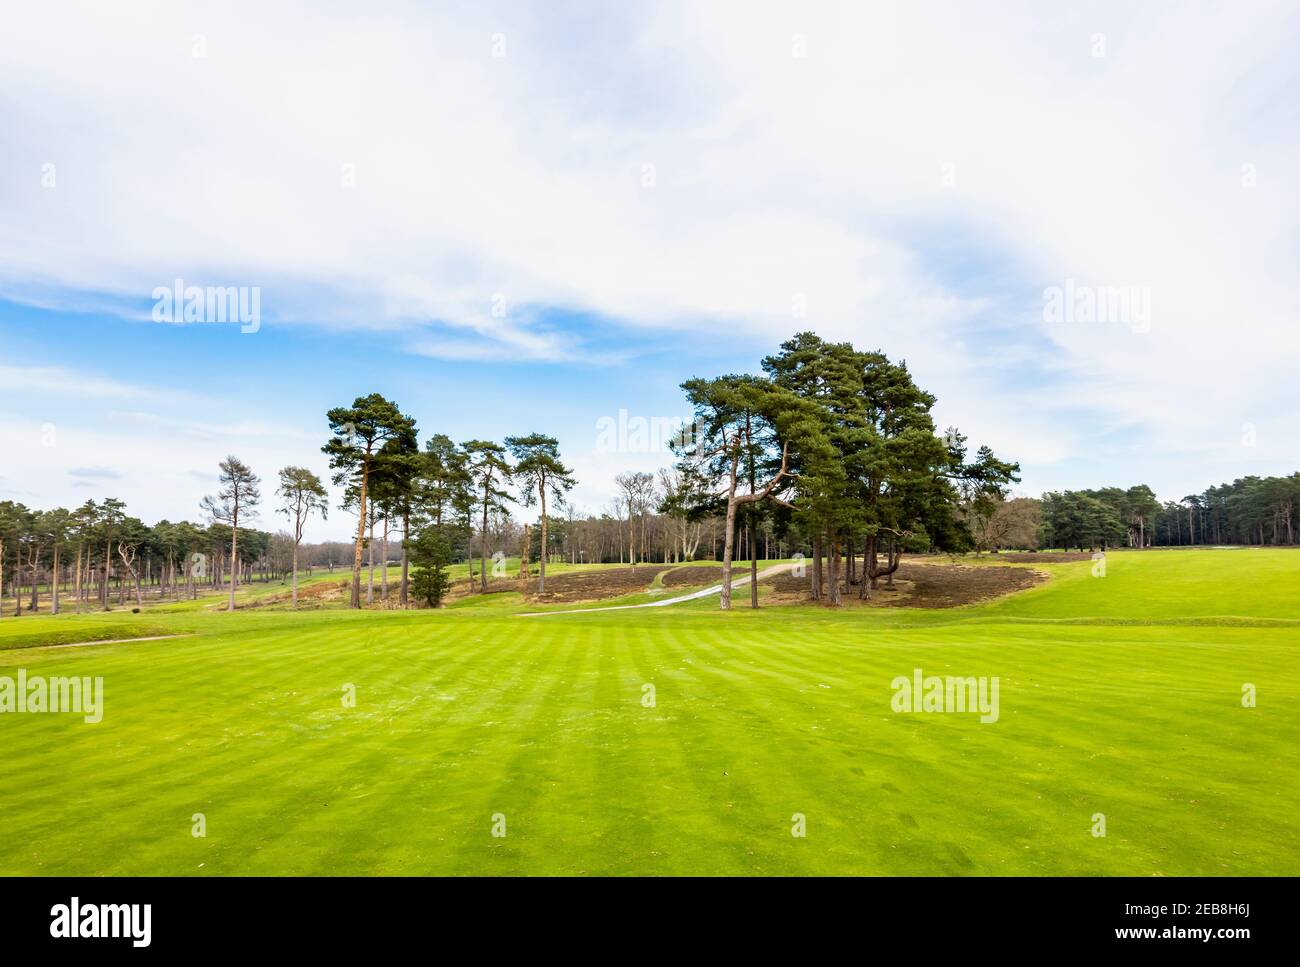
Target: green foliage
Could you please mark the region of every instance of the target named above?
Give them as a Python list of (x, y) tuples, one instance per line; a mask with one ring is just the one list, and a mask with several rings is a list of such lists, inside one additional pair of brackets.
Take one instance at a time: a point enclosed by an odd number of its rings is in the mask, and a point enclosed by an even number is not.
[(1203, 493), (1185, 496), (1180, 502), (1167, 501), (1158, 511), (1149, 529), (1155, 532), (1155, 543), (1170, 545), (1206, 544), (1292, 544), (1300, 540), (1300, 472), (1284, 477), (1260, 477), (1252, 475), (1206, 489)]
[(970, 537), (955, 508), (963, 500), (987, 506), (1005, 494), (1006, 485), (1017, 480), (1018, 465), (997, 459), (988, 447), (980, 447), (974, 460), (968, 460), (964, 437), (954, 429), (939, 438), (930, 413), (936, 397), (918, 388), (905, 364), (891, 362), (881, 351), (863, 352), (846, 343), (828, 343), (806, 331), (783, 343), (779, 354), (766, 358), (762, 364), (773, 381), (806, 402), (816, 404), (827, 446), (800, 456), (796, 503), (808, 531), (825, 534), (830, 542), (865, 540), (871, 557), (879, 540), (904, 541), (913, 533), (926, 531), (931, 546), (958, 550), (970, 545)]
[(522, 504), (532, 506), (545, 493), (550, 494), (556, 508), (562, 507), (565, 495), (576, 483), (571, 471), (560, 461), (557, 439), (538, 433), (525, 436), (514, 436), (505, 438), (504, 444), (516, 461), (511, 472), (514, 480), (521, 485)]
[(1105, 549), (1124, 544), (1129, 531), (1116, 505), (1093, 493), (1084, 491), (1065, 491), (1044, 493), (1042, 500), (1043, 545), (1047, 547), (1076, 548), (1083, 550)]
[[(250, 467), (231, 454), (219, 463), (219, 477), (220, 489), (215, 497), (209, 495), (204, 497), (201, 506), (213, 521), (224, 523), (237, 527), (240, 520), (256, 515), (255, 509), (260, 500), (260, 479), (252, 471)], [(105, 501), (106, 509), (110, 501)]]
[(408, 544), (408, 552), (413, 569), (411, 578), (412, 590), (416, 597), (434, 608), (440, 607), (444, 597), (451, 584), (448, 568), (452, 559), (452, 544), (441, 527), (429, 526), (417, 532)]
[(347, 489), (353, 501), (364, 477), (368, 477), (379, 451), (390, 441), (408, 442), (414, 432), (415, 420), (402, 414), (397, 404), (376, 393), (354, 399), (353, 406), (331, 408), (326, 415), (333, 435), (321, 449), (329, 457), (330, 467), (335, 471), (332, 482)]
[(317, 512), (325, 519), (328, 514), (328, 494), (320, 478), (307, 468), (292, 466), (280, 470), (277, 494), (283, 499), (283, 504), (279, 509), (294, 525), (295, 542), (301, 539), (303, 524), (312, 513)]

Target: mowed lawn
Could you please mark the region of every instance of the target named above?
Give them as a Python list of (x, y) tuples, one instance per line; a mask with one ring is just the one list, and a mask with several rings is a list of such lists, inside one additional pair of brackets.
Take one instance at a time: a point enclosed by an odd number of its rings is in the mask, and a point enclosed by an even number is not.
[[(101, 724), (70, 715), (0, 714), (0, 874), (969, 874), (1275, 875), (1300, 873), (1300, 552), (1277, 550), (1113, 552), (1100, 579), (1086, 562), (1050, 566), (1051, 583), (987, 605), (931, 612), (786, 607), (718, 614), (715, 602), (597, 614), (520, 617), (516, 594), (433, 613), (250, 610), (229, 615), (196, 610), (0, 620), (0, 674), (103, 676), (107, 704)], [(982, 725), (975, 714), (894, 714), (890, 681), (917, 668), (928, 674), (999, 677), (1000, 720)], [(12, 649), (22, 637), (117, 622), (191, 637), (71, 648)], [(1257, 687), (1257, 708), (1242, 707), (1243, 684)], [(1095, 813), (1105, 814), (1106, 837), (1092, 836)], [(205, 815), (206, 837), (193, 837), (194, 813)], [(806, 837), (791, 836), (795, 813), (805, 817)], [(355, 685), (356, 707), (342, 704), (344, 686)]]

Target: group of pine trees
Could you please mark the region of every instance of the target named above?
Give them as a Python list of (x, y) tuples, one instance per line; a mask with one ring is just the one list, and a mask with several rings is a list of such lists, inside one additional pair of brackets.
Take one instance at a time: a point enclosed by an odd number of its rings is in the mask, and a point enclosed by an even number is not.
[[(516, 499), (526, 506), (538, 505), (542, 553), (538, 559), (538, 589), (543, 591), (550, 546), (548, 531), (551, 513), (575, 484), (571, 471), (562, 464), (557, 439), (540, 433), (505, 438), (503, 442), (474, 439), (457, 445), (445, 434), (435, 434), (420, 448), (415, 420), (380, 394), (371, 394), (327, 412), (332, 436), (322, 449), (329, 458), (335, 485), (344, 489), (344, 506), (358, 515), (349, 605), (360, 608), (363, 549), (373, 546), (375, 520), (383, 521), (385, 547), (390, 522), (401, 536), (400, 607), (409, 606), (412, 567), (416, 567), (415, 590), (428, 605), (438, 605), (447, 587), (446, 570), (459, 543), (469, 555), (473, 533), (487, 534), (490, 520), (505, 513), (507, 503)], [(486, 542), (479, 540), (479, 590), (488, 590)], [(526, 542), (523, 575), (528, 573)]]
[[(810, 553), (810, 596), (836, 606), (852, 586), (865, 599), (883, 578), (891, 581), (905, 550), (969, 547), (971, 540), (961, 507), (974, 501), (1001, 499), (1017, 479), (1018, 465), (998, 459), (986, 446), (969, 456), (965, 437), (952, 428), (939, 435), (931, 414), (936, 398), (918, 387), (904, 362), (895, 363), (880, 351), (863, 351), (804, 332), (782, 344), (780, 352), (763, 360), (763, 375), (734, 375), (689, 380), (682, 385), (694, 409), (694, 425), (678, 444), (680, 474), (691, 483), (682, 499), (696, 515), (720, 513), (724, 519), (722, 609), (730, 608), (733, 557), (738, 527), (748, 532), (751, 574), (757, 574), (757, 525), (763, 514), (774, 516), (779, 534), (795, 530), (805, 537)], [(757, 588), (751, 580), (750, 604), (757, 608)]]
[(1139, 485), (1127, 489), (1115, 488), (1045, 493), (1041, 500), (1041, 542), (1044, 547), (1087, 550), (1124, 546), (1142, 548), (1150, 545), (1154, 535), (1154, 523), (1160, 511), (1160, 504), (1149, 486)]

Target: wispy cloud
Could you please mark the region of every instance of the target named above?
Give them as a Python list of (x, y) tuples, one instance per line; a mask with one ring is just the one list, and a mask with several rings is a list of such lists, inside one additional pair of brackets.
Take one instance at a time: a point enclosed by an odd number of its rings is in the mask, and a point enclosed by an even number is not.
[(28, 367), (0, 365), (0, 383), (10, 392), (26, 394), (46, 393), (97, 399), (161, 399), (169, 395), (156, 389), (129, 384), (89, 373), (75, 371), (60, 367)]
[(119, 471), (105, 467), (75, 467), (68, 470), (69, 475), (75, 478), (84, 478), (91, 481), (102, 480), (114, 480), (119, 479), (123, 476)]

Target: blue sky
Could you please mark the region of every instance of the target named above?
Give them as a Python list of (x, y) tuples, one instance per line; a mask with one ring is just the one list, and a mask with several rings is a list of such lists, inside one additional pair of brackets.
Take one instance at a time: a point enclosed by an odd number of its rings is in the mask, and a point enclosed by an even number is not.
[[(905, 358), (938, 401), (937, 418), (1024, 465), (1022, 492), (1147, 481), (1166, 499), (1247, 473), (1289, 473), (1300, 467), (1294, 364), (1300, 352), (1294, 267), (1299, 216), (1295, 4), (1094, 4), (1085, 10), (1044, 5), (871, 4), (373, 5), (291, 4), (34, 6), (15, 13), (0, 47), (0, 493), (38, 507), (118, 495), (145, 519), (194, 517), (225, 453), (238, 453), (268, 480), (289, 462), (323, 469), (324, 410), (371, 390), (393, 397), (429, 431), (464, 439), (539, 430), (555, 434), (582, 481), (574, 500), (585, 511), (603, 509), (618, 471), (663, 466), (668, 454), (598, 452), (595, 425), (603, 416), (684, 417), (678, 383), (690, 376), (749, 369), (801, 327)], [(180, 278), (190, 285), (259, 288), (261, 327), (152, 321), (153, 290)], [(1112, 319), (1047, 317), (1049, 292), (1132, 295)], [(338, 514), (308, 537), (343, 536), (347, 520)]]

